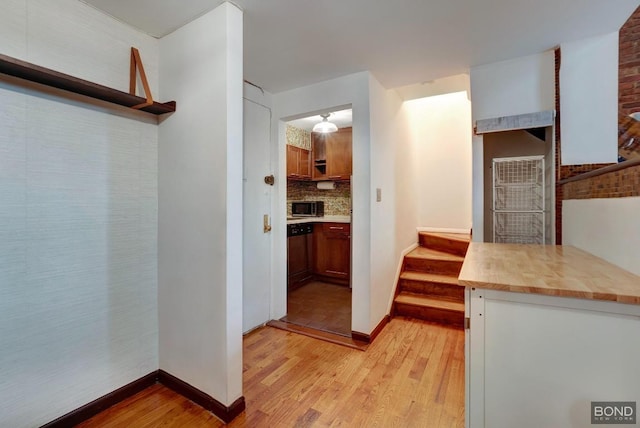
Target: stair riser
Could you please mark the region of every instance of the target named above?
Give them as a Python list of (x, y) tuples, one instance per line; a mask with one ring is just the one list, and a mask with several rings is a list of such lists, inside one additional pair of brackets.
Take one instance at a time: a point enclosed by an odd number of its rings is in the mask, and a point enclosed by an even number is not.
[(404, 262), (404, 270), (409, 270), (429, 273), (449, 275), (457, 277), (462, 267), (462, 262), (458, 261), (439, 260), (435, 260), (419, 258), (405, 257)]
[(456, 327), (463, 328), (464, 324), (464, 313), (462, 312), (452, 311), (444, 309), (425, 307), (396, 303), (395, 306), (395, 314), (397, 315), (411, 317), (427, 321), (450, 325)]
[(410, 293), (440, 296), (446, 297), (457, 301), (464, 302), (464, 288), (459, 286), (430, 282), (420, 281), (401, 279), (399, 285), (400, 291), (410, 292)]
[(420, 234), (419, 241), (421, 246), (461, 256), (465, 256), (468, 246), (468, 242), (452, 240), (442, 237), (427, 235)]

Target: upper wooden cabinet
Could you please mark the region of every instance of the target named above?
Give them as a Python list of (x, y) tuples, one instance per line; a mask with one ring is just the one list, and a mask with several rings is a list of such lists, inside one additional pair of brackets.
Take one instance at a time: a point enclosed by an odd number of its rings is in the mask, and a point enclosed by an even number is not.
[(327, 180), (349, 180), (352, 174), (352, 127), (339, 129), (337, 132), (325, 134), (319, 133), (312, 133), (312, 178), (314, 181)]
[(294, 180), (311, 180), (310, 151), (305, 149), (290, 145), (286, 145), (287, 151), (286, 150), (287, 161), (287, 178)]

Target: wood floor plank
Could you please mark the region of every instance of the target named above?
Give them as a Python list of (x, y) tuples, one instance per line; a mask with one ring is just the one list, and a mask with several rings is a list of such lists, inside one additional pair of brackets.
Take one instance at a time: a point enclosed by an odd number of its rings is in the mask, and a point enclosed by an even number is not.
[[(356, 350), (266, 326), (244, 337), (243, 381), (246, 410), (227, 426), (232, 428), (259, 427), (425, 427), (462, 428), (464, 424), (464, 332), (459, 329), (399, 317), (392, 320), (366, 352)], [(139, 428), (176, 427), (224, 427), (222, 422), (200, 407), (161, 385), (155, 385), (84, 422), (82, 428), (134, 427)]]

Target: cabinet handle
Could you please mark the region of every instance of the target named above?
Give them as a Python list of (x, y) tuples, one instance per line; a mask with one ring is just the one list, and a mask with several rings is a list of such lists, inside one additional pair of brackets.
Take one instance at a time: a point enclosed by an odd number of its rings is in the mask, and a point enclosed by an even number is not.
[(340, 175), (332, 175), (327, 177), (330, 179), (341, 179), (342, 176)]
[(329, 229), (332, 230), (344, 230), (344, 227), (340, 226), (330, 226)]
[(327, 268), (326, 272), (329, 273), (341, 275), (346, 276), (346, 272), (344, 272), (329, 270)]

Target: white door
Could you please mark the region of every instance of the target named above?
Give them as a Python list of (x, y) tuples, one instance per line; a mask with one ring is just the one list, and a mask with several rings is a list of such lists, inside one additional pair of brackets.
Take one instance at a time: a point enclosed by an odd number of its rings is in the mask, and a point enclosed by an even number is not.
[(271, 175), (270, 158), (270, 110), (260, 104), (244, 99), (244, 138), (243, 153), (244, 157), (243, 188), (243, 206), (244, 210), (243, 227), (243, 333), (269, 321), (270, 311), (271, 245), (271, 233), (265, 230), (265, 215), (271, 225), (271, 200), (272, 186), (265, 183), (265, 177)]

